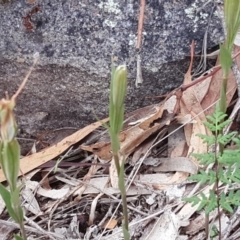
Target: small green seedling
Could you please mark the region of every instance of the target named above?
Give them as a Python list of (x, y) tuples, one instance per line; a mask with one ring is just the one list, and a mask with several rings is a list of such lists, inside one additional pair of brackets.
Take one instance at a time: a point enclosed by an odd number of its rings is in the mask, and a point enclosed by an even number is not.
[[(234, 206), (240, 206), (240, 191), (231, 190), (227, 193), (219, 191), (220, 182), (230, 187), (235, 183), (240, 183), (240, 137), (235, 137), (236, 133), (232, 132), (224, 135), (223, 129), (232, 121), (226, 120), (227, 114), (226, 116), (227, 103), (226, 99), (228, 78), (231, 66), (232, 66), (232, 60), (231, 56), (235, 38), (240, 28), (240, 1), (230, 0), (224, 0), (224, 15), (226, 30), (226, 39), (224, 44), (220, 46), (220, 62), (223, 74), (222, 79), (220, 97), (219, 103), (216, 108), (212, 116), (207, 117), (208, 121), (204, 123), (206, 127), (212, 131), (213, 135), (209, 136), (205, 135), (198, 135), (210, 146), (214, 146), (214, 151), (212, 152), (201, 154), (194, 154), (195, 157), (199, 159), (200, 163), (206, 166), (214, 163), (214, 169), (208, 171), (200, 170), (199, 174), (191, 176), (190, 179), (194, 180), (203, 184), (213, 185), (213, 187), (208, 194), (200, 193), (200, 195), (185, 199), (185, 201), (191, 202), (194, 206), (198, 204), (198, 210), (204, 209), (206, 216), (206, 238), (209, 238), (209, 213), (218, 208), (219, 224), (219, 232), (218, 230), (219, 239), (221, 240), (221, 220), (220, 222), (221, 209), (233, 213)], [(239, 147), (235, 150), (226, 150), (225, 146), (232, 141)], [(211, 230), (210, 235), (214, 232)]]
[(123, 224), (123, 232), (125, 240), (129, 240), (130, 238), (129, 230), (128, 225), (128, 215), (126, 195), (126, 189), (124, 179), (124, 160), (120, 166), (120, 161), (119, 156), (125, 153), (121, 153), (120, 146), (119, 138), (119, 134), (122, 129), (124, 118), (124, 102), (126, 93), (127, 85), (127, 70), (125, 65), (119, 66), (116, 69), (112, 63), (111, 81), (110, 90), (110, 102), (109, 106), (110, 126), (108, 129), (111, 141), (111, 146), (114, 160), (118, 175), (119, 182), (118, 183), (119, 189), (121, 193), (124, 219)]
[(6, 99), (2, 99), (0, 102), (0, 163), (4, 174), (10, 189), (5, 188), (0, 182), (0, 193), (5, 203), (8, 212), (12, 219), (19, 224), (22, 236), (15, 235), (15, 239), (20, 240), (22, 239), (25, 240), (27, 239), (24, 227), (24, 219), (23, 210), (21, 206), (20, 193), (21, 187), (17, 186), (17, 180), (20, 168), (20, 147), (18, 142), (16, 139), (17, 130), (17, 126), (14, 115), (13, 110), (15, 106), (17, 97), (23, 88), (26, 83), (29, 76), (33, 68), (37, 61), (37, 58), (35, 58), (34, 63), (26, 77), (16, 93), (15, 93), (10, 100), (6, 93)]

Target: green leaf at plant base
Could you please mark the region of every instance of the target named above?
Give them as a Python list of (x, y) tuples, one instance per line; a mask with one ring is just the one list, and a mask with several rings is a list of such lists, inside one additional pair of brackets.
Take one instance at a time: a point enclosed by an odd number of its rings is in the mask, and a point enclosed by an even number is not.
[(129, 231), (125, 228), (124, 223), (122, 226), (123, 228), (124, 240), (130, 240), (130, 236)]
[(0, 144), (0, 162), (5, 176), (10, 186), (11, 191), (13, 191), (15, 190), (17, 181), (19, 170), (20, 161), (19, 163), (20, 155), (20, 147), (16, 139), (15, 139), (9, 142), (2, 141)]
[(0, 195), (1, 195), (4, 202), (6, 206), (7, 210), (9, 214), (13, 219), (14, 221), (18, 222), (18, 218), (14, 211), (12, 207), (11, 199), (11, 195), (9, 191), (0, 183)]
[(23, 238), (22, 237), (18, 235), (14, 235), (14, 238), (17, 240), (23, 240)]
[(11, 197), (12, 207), (18, 219), (18, 223), (24, 222), (23, 221), (24, 217), (23, 215), (23, 211), (21, 206), (20, 197), (20, 189), (22, 188), (18, 187), (12, 192), (11, 193)]

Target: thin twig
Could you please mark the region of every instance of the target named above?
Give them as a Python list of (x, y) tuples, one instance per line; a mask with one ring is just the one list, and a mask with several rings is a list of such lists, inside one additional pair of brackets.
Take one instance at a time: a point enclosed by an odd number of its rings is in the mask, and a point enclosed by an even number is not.
[(141, 62), (141, 53), (142, 37), (143, 25), (144, 19), (145, 1), (146, 0), (141, 0), (140, 3), (140, 9), (138, 25), (138, 30), (137, 43), (136, 47), (137, 51), (137, 70), (136, 82), (135, 84), (137, 88), (139, 83), (140, 85), (143, 81), (142, 75)]
[(140, 0), (140, 12), (139, 14), (138, 29), (137, 43), (136, 47), (139, 51), (141, 47), (142, 37), (143, 26), (144, 18), (145, 2), (145, 0)]

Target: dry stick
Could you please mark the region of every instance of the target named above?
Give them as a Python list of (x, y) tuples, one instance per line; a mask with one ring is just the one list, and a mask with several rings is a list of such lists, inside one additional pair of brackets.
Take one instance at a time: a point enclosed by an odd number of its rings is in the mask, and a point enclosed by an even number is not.
[(139, 49), (141, 48), (142, 33), (143, 27), (144, 16), (145, 4), (145, 0), (141, 0), (140, 3), (140, 12), (139, 17), (138, 28), (138, 32), (137, 43), (136, 48)]
[(138, 25), (138, 30), (137, 43), (136, 47), (137, 51), (137, 73), (136, 80), (135, 84), (137, 88), (139, 83), (140, 85), (143, 82), (141, 66), (141, 56), (140, 54), (141, 50), (142, 34), (143, 28), (144, 14), (145, 4), (145, 0), (141, 0), (140, 3), (140, 9)]

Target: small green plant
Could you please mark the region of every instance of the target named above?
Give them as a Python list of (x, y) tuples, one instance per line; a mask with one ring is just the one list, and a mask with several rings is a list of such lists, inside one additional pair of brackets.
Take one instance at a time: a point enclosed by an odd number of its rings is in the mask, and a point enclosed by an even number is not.
[[(128, 225), (128, 215), (126, 193), (126, 189), (124, 180), (124, 153), (122, 153), (120, 147), (119, 134), (122, 129), (124, 117), (124, 102), (126, 93), (127, 85), (127, 70), (125, 65), (118, 66), (116, 69), (112, 63), (111, 81), (110, 90), (109, 118), (110, 116), (110, 127), (108, 127), (109, 135), (110, 135), (111, 145), (113, 157), (117, 171), (118, 175), (118, 184), (122, 199), (123, 212), (124, 218), (122, 227), (123, 227), (124, 240), (129, 240), (130, 238), (129, 230)], [(120, 163), (120, 158), (123, 159), (122, 163)]]
[[(207, 195), (202, 192), (199, 195), (183, 199), (186, 201), (198, 206), (198, 211), (204, 209), (207, 216), (212, 210), (218, 209), (219, 221), (219, 234), (221, 234), (220, 214), (222, 209), (233, 214), (233, 208), (236, 206), (240, 206), (240, 190), (237, 191), (231, 190), (227, 193), (221, 192), (219, 188), (221, 182), (231, 187), (235, 183), (240, 183), (240, 137), (234, 137), (237, 132), (231, 132), (227, 134), (223, 135), (221, 131), (232, 121), (224, 119), (228, 116), (221, 111), (218, 103), (216, 109), (212, 116), (207, 116), (207, 121), (203, 123), (207, 128), (211, 130), (213, 134), (210, 136), (201, 134), (197, 135), (209, 146), (213, 146), (213, 152), (211, 152), (200, 154), (192, 154), (198, 159), (200, 164), (207, 166), (214, 163), (214, 169), (208, 171), (200, 170), (198, 174), (190, 176), (189, 179), (199, 182), (201, 184), (214, 185)], [(232, 140), (237, 145), (237, 149), (233, 150), (224, 149), (222, 152), (218, 151), (220, 146), (225, 146), (231, 142)], [(222, 239), (220, 235), (218, 239)]]
[(15, 137), (17, 131), (17, 127), (14, 116), (13, 111), (15, 104), (15, 99), (13, 98), (9, 100), (7, 99), (2, 99), (0, 102), (0, 121), (1, 125), (0, 132), (1, 130), (0, 153), (0, 163), (4, 174), (9, 185), (10, 191), (1, 184), (0, 185), (0, 193), (6, 205), (9, 215), (19, 224), (22, 236), (15, 235), (15, 239), (27, 239), (24, 228), (24, 224), (23, 211), (21, 207), (20, 194), (21, 187), (17, 186), (17, 179), (19, 171), (20, 151), (20, 147)]
[(230, 0), (224, 0), (224, 16), (226, 31), (226, 39), (224, 44), (220, 46), (220, 62), (222, 69), (223, 73), (222, 84), (221, 82), (220, 104), (220, 111), (224, 113), (226, 112), (226, 99), (227, 85), (229, 73), (232, 64), (232, 60), (231, 56), (235, 38), (237, 34), (240, 27), (240, 1)]
[(0, 183), (0, 194), (2, 198), (5, 203), (7, 210), (10, 216), (15, 222), (19, 224), (21, 235), (14, 235), (16, 240), (27, 240), (27, 238), (24, 226), (24, 215), (23, 210), (21, 206), (20, 193), (22, 186), (17, 186), (17, 180), (20, 168), (20, 147), (18, 142), (16, 138), (17, 130), (17, 126), (15, 118), (13, 111), (16, 104), (16, 99), (17, 97), (24, 87), (38, 59), (38, 53), (34, 57), (34, 62), (27, 75), (20, 86), (16, 93), (10, 99), (6, 93), (6, 99), (0, 100), (0, 163), (1, 167), (6, 179), (9, 186), (9, 190)]
[[(207, 171), (200, 170), (198, 174), (191, 176), (190, 178), (202, 184), (208, 184), (209, 186), (214, 185), (207, 195), (202, 192), (197, 196), (189, 197), (184, 200), (190, 202), (194, 205), (199, 204), (198, 209), (199, 210), (205, 209), (206, 221), (206, 238), (209, 238), (209, 213), (218, 208), (219, 226), (219, 239), (221, 240), (221, 223), (220, 218), (221, 208), (231, 213), (233, 212), (233, 206), (240, 206), (240, 190), (236, 191), (230, 190), (228, 193), (220, 192), (219, 187), (220, 182), (230, 186), (234, 183), (240, 183), (240, 137), (233, 137), (237, 134), (233, 132), (224, 135), (223, 132), (224, 127), (228, 125), (232, 121), (226, 120), (226, 115), (227, 103), (226, 99), (228, 78), (231, 66), (232, 66), (232, 60), (231, 55), (235, 38), (240, 27), (240, 1), (230, 0), (224, 0), (224, 16), (226, 31), (226, 39), (224, 44), (220, 46), (220, 62), (223, 74), (221, 85), (220, 99), (212, 116), (207, 117), (208, 121), (204, 123), (207, 128), (211, 130), (213, 134), (211, 136), (203, 135), (198, 135), (209, 145), (214, 147), (214, 151), (212, 152), (201, 154), (194, 154), (195, 157), (199, 159), (200, 163), (206, 166), (213, 164), (215, 169)], [(224, 147), (232, 141), (238, 146), (237, 150), (228, 150)], [(211, 229), (210, 235), (217, 233)]]

